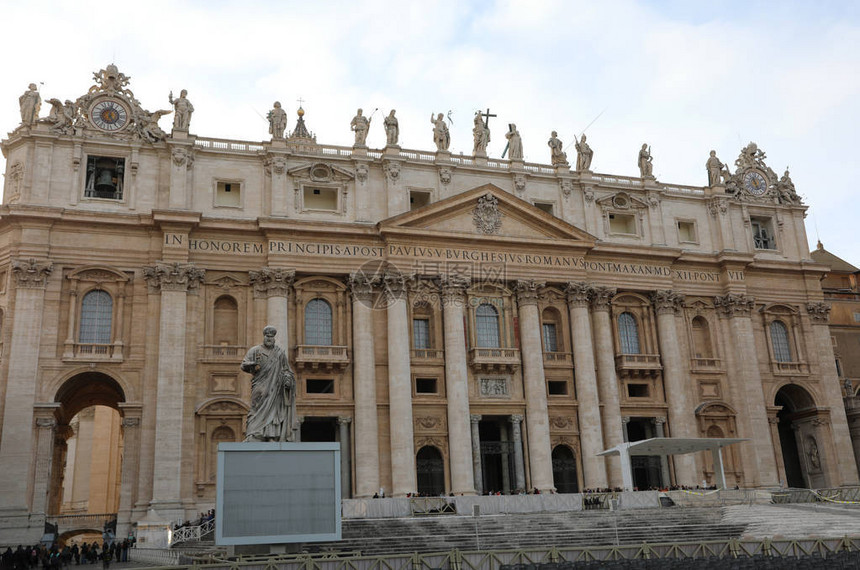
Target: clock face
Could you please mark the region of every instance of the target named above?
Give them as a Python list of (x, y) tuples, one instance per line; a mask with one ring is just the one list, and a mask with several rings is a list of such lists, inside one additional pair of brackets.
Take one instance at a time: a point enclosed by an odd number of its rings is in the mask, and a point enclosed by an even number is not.
[(117, 101), (110, 99), (106, 99), (100, 101), (93, 106), (90, 112), (90, 117), (95, 126), (102, 130), (110, 132), (118, 131), (125, 127), (128, 121), (128, 113), (125, 107)]
[(764, 177), (759, 172), (751, 171), (745, 174), (743, 178), (743, 183), (744, 187), (751, 195), (760, 196), (766, 192), (767, 188), (767, 183)]

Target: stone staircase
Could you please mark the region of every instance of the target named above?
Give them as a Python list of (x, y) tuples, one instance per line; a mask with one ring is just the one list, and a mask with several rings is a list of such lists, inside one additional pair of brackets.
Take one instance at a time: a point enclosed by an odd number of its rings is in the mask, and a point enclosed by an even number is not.
[(309, 552), (360, 552), (365, 555), (438, 552), (452, 550), (502, 550), (550, 547), (592, 546), (649, 542), (717, 540), (738, 537), (745, 533), (745, 522), (723, 522), (720, 508), (685, 508), (681, 509), (653, 509), (629, 511), (585, 511), (561, 513), (492, 515), (479, 517), (463, 516), (444, 516), (413, 518), (344, 520), (342, 528), (343, 541), (305, 544)]

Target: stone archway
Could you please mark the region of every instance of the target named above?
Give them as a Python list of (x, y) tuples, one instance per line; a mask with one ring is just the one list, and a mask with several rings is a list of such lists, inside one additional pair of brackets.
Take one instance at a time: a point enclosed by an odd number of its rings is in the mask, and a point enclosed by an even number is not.
[(776, 416), (783, 481), (788, 487), (811, 488), (819, 488), (827, 485), (822, 445), (817, 427), (820, 423), (815, 403), (810, 393), (800, 385), (788, 384), (779, 389), (775, 395), (774, 403), (779, 409)]

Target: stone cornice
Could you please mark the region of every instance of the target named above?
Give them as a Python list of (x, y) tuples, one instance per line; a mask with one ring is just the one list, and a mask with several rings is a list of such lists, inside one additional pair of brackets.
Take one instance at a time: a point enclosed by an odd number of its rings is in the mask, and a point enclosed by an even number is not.
[(26, 260), (13, 259), (11, 264), (13, 275), (17, 288), (44, 289), (47, 283), (47, 279), (53, 270), (53, 264), (49, 261), (36, 261), (33, 257)]
[(718, 296), (714, 297), (714, 304), (717, 309), (722, 311), (726, 316), (733, 317), (738, 316), (749, 317), (751, 312), (754, 308), (755, 304), (754, 298), (743, 294), (728, 293), (724, 296)]
[(295, 279), (295, 269), (264, 267), (257, 271), (249, 271), (249, 280), (254, 289), (254, 293), (257, 298), (266, 298), (274, 296), (288, 297), (290, 289)]
[(203, 281), (205, 270), (199, 269), (192, 264), (185, 264), (176, 262), (172, 264), (158, 263), (153, 266), (147, 266), (143, 268), (143, 275), (151, 291), (175, 291), (186, 292), (198, 288)]

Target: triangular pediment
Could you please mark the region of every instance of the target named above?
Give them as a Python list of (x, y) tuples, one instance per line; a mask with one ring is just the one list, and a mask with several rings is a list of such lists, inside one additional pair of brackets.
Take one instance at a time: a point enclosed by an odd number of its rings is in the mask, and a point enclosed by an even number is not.
[(492, 184), (487, 184), (412, 211), (389, 218), (379, 223), (380, 232), (384, 234), (405, 233), (440, 237), (444, 236), (483, 240), (545, 240), (575, 242), (579, 245), (590, 247), (597, 241), (594, 236), (548, 213)]

